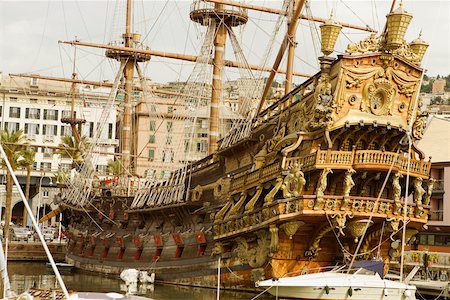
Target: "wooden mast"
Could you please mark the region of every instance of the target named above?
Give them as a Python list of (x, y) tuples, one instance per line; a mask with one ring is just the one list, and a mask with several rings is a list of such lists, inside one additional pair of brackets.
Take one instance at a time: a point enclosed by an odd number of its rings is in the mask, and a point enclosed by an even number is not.
[(294, 13), (291, 21), (288, 27), (287, 33), (282, 43), (277, 56), (271, 72), (265, 86), (259, 105), (257, 109), (257, 114), (261, 111), (268, 93), (270, 89), (276, 73), (277, 68), (278, 69), (285, 52), (288, 45), (289, 36), (294, 35), (296, 30), (299, 18), (300, 15), (305, 2), (305, 0), (300, 0)]
[[(227, 32), (224, 21), (219, 19), (214, 19), (217, 23), (217, 30), (214, 41), (213, 75), (212, 84), (212, 93), (210, 107), (210, 116), (208, 149), (208, 154), (213, 154), (217, 149), (217, 142), (219, 138), (219, 106), (222, 96), (222, 84), (224, 54)], [(222, 4), (215, 4), (215, 9), (218, 11), (224, 8)]]
[[(132, 130), (131, 126), (132, 110), (131, 108), (133, 96), (133, 89), (134, 65), (135, 63), (131, 56), (127, 56), (121, 59), (126, 60), (126, 64), (124, 70), (125, 85), (124, 89), (125, 93), (124, 98), (124, 108), (122, 124), (122, 159), (123, 171), (125, 175), (130, 174), (131, 158), (131, 152)], [(127, 0), (127, 6), (126, 21), (125, 34), (123, 35), (125, 47), (133, 47), (133, 35), (131, 31), (132, 6), (133, 4), (132, 0)]]
[[(295, 29), (290, 36), (289, 34), (287, 38), (288, 46), (288, 57), (286, 70), (285, 89), (285, 94), (287, 94), (291, 91), (292, 87), (292, 77), (294, 60), (296, 44), (296, 27)], [(293, 3), (292, 8), (292, 12), (291, 17), (289, 21), (289, 25), (288, 26), (293, 22), (293, 17), (298, 0), (294, 0)]]

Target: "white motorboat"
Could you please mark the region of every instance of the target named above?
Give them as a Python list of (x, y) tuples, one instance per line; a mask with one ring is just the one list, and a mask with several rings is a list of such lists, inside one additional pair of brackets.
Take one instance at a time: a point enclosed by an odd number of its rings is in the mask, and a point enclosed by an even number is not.
[(268, 288), (268, 292), (274, 296), (297, 299), (341, 299), (390, 300), (415, 299), (416, 288), (415, 286), (390, 280), (384, 279), (376, 272), (362, 268), (356, 268), (347, 273), (345, 266), (328, 271), (283, 278), (275, 278), (257, 282), (255, 286), (259, 287)]

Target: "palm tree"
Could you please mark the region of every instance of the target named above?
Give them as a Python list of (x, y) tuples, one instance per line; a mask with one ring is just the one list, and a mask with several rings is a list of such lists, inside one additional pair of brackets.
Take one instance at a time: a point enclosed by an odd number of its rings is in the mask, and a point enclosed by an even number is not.
[[(35, 161), (35, 150), (32, 148), (26, 147), (28, 148), (23, 149), (21, 157), (22, 158), (19, 162), (19, 166), (23, 167), (27, 169), (26, 185), (25, 192), (25, 196), (27, 200), (28, 201), (29, 201), (31, 173), (32, 167)], [(27, 212), (25, 208), (24, 207), (23, 216), (23, 226), (24, 228), (27, 224)]]
[(89, 144), (87, 141), (87, 137), (83, 136), (79, 144), (73, 136), (64, 136), (61, 140), (59, 147), (63, 148), (56, 151), (56, 153), (60, 155), (65, 158), (72, 158), (72, 167), (75, 168), (81, 165), (84, 161), (82, 152), (81, 147), (83, 144), (85, 150), (89, 148)]
[[(0, 130), (0, 140), (2, 143), (6, 156), (10, 163), (13, 170), (17, 169), (19, 165), (19, 159), (22, 155), (23, 148), (23, 144), (27, 142), (27, 137), (23, 134), (23, 130), (16, 131), (11, 133), (9, 130)], [(8, 168), (6, 168), (7, 172), (6, 194), (5, 215), (5, 225), (3, 233), (6, 242), (9, 237), (9, 228), (11, 220), (12, 201), (13, 191), (13, 181), (12, 176)], [(6, 163), (2, 158), (1, 164), (6, 167)]]
[(114, 160), (110, 159), (109, 161), (108, 159), (108, 171), (114, 176), (118, 176), (122, 174), (123, 168), (122, 161), (119, 159)]

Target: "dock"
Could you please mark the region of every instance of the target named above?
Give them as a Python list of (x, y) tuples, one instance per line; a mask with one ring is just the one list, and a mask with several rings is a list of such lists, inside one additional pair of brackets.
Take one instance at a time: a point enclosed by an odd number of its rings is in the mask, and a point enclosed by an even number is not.
[[(37, 241), (10, 241), (8, 249), (8, 261), (48, 261), (47, 256), (41, 243)], [(50, 251), (53, 256), (54, 260), (58, 262), (63, 262), (65, 259), (67, 245), (66, 241), (57, 242), (57, 241), (47, 242)], [(5, 245), (2, 246), (5, 247)]]

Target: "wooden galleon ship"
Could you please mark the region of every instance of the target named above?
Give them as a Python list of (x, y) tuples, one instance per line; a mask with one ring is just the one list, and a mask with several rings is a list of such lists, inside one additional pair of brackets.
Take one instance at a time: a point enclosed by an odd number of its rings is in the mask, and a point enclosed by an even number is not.
[[(70, 239), (67, 261), (82, 269), (113, 274), (117, 274), (127, 267), (154, 271), (157, 280), (181, 284), (209, 287), (216, 287), (218, 266), (221, 274), (220, 283), (222, 288), (252, 290), (257, 280), (303, 273), (350, 259), (358, 246), (357, 258), (381, 257), (386, 262), (400, 260), (400, 247), (391, 241), (400, 239), (402, 226), (406, 224), (406, 240), (426, 226), (433, 181), (429, 179), (430, 164), (414, 143), (422, 137), (425, 121), (418, 94), (424, 70), (420, 66), (427, 44), (420, 39), (407, 44), (403, 37), (412, 17), (401, 6), (389, 13), (384, 32), (347, 47), (346, 53), (334, 58), (330, 56), (342, 25), (329, 19), (321, 27), (323, 56), (319, 58), (321, 71), (287, 93), (277, 102), (267, 107), (260, 101), (255, 117), (244, 120), (224, 138), (218, 141), (211, 120), (210, 155), (175, 172), (165, 182), (147, 183), (139, 188), (130, 183), (130, 177), (122, 177), (114, 188), (95, 185), (87, 189), (83, 177), (69, 186), (62, 199)], [(207, 18), (223, 18), (225, 24), (235, 26), (246, 21), (244, 17), (216, 3), (213, 10), (195, 10), (190, 17), (202, 23)], [(129, 47), (109, 48), (109, 55), (118, 60), (129, 55), (145, 61), (145, 51)], [(212, 119), (216, 111), (214, 91), (220, 91), (220, 64), (215, 63), (211, 109)], [(218, 25), (218, 34), (215, 41), (217, 62), (221, 62), (221, 39), (222, 25)], [(304, 1), (299, 1), (293, 10), (294, 20), (299, 17)], [(87, 178), (92, 174), (82, 170), (80, 174)], [(121, 70), (129, 71), (129, 60)], [(405, 208), (405, 195), (409, 202)], [(406, 220), (402, 210), (406, 208)]]

